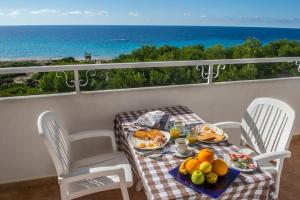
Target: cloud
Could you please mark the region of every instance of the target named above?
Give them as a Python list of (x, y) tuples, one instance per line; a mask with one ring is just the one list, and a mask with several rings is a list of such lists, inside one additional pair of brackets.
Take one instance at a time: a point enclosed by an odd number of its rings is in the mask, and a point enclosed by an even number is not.
[(207, 18), (207, 16), (205, 15), (201, 15), (200, 18)]
[(96, 15), (103, 16), (109, 16), (109, 12), (105, 10), (102, 10), (98, 12), (97, 11)]
[(95, 16), (94, 13), (95, 12), (89, 11), (84, 11), (83, 14), (90, 16)]
[(182, 14), (185, 16), (191, 16), (191, 13), (186, 13), (188, 12)]
[(268, 17), (254, 16), (248, 17), (244, 16), (240, 16), (236, 17), (232, 16), (230, 17), (226, 17), (222, 20), (236, 23), (246, 23), (263, 24), (299, 24), (300, 22), (300, 18), (278, 18)]
[(255, 16), (245, 16), (240, 15), (236, 16), (232, 16), (216, 17), (205, 16), (207, 17), (202, 17), (202, 22), (204, 22), (207, 24), (228, 25), (234, 25), (251, 26), (255, 26), (276, 27), (299, 27), (300, 25), (300, 18), (284, 18), (266, 17), (254, 15)]
[(143, 16), (139, 13), (135, 11), (136, 12), (129, 12), (128, 15), (134, 17), (141, 17)]
[(93, 17), (91, 16), (109, 16), (109, 12), (105, 10), (95, 11), (91, 11), (87, 10), (83, 11), (79, 10), (75, 10), (71, 11), (68, 11), (63, 13), (63, 15), (76, 15), (89, 16)]
[(89, 16), (109, 16), (109, 12), (105, 10), (102, 10), (100, 11), (95, 12), (91, 11), (84, 11), (83, 14)]
[(22, 11), (20, 10), (13, 10), (9, 12), (8, 11), (7, 16), (16, 17), (22, 14)]
[(31, 14), (36, 15), (41, 15), (54, 14), (58, 13), (58, 11), (54, 9), (43, 9), (39, 10), (35, 10), (30, 12)]
[(64, 14), (71, 15), (81, 15), (82, 13), (82, 11), (76, 10), (72, 10), (74, 11), (69, 11)]

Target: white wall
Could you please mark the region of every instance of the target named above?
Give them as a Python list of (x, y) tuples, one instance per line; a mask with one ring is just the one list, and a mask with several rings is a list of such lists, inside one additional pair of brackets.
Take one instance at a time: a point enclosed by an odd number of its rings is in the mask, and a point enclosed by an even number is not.
[[(199, 85), (176, 86), (153, 88), (108, 91), (87, 93), (78, 95), (74, 94), (33, 97), (24, 97), (6, 98), (0, 99), (0, 156), (1, 160), (0, 169), (0, 183), (41, 177), (55, 175), (55, 170), (48, 154), (37, 132), (36, 125), (36, 121), (39, 114), (46, 110), (51, 110), (56, 111), (63, 117), (68, 128), (71, 132), (88, 129), (109, 128), (113, 128), (113, 121), (115, 116), (118, 112), (165, 106), (178, 105), (186, 105), (208, 122), (214, 122), (228, 120), (240, 120), (248, 104), (256, 97), (272, 97), (280, 99), (288, 103), (295, 109), (296, 113), (300, 113), (300, 78), (277, 79), (277, 80), (218, 83), (210, 85), (203, 84)], [(296, 117), (295, 133), (300, 131), (300, 118)], [(95, 141), (91, 147), (95, 152), (99, 143)], [(84, 152), (81, 144), (77, 144), (76, 150)]]

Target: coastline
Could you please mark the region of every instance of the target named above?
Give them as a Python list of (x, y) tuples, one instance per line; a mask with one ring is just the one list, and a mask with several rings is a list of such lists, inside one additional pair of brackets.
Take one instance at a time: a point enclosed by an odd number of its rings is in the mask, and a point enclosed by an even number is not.
[[(69, 57), (58, 57), (54, 58), (27, 58), (29, 59), (23, 58), (19, 58), (13, 59), (15, 58), (7, 59), (0, 59), (0, 63), (4, 63), (21, 62), (30, 62), (40, 64), (44, 64), (55, 61), (64, 59)], [(91, 59), (91, 62), (98, 63), (100, 63), (111, 62), (113, 58), (106, 58), (96, 57)], [(75, 59), (76, 61), (80, 62), (84, 62), (88, 61), (81, 57), (75, 57), (69, 56)]]

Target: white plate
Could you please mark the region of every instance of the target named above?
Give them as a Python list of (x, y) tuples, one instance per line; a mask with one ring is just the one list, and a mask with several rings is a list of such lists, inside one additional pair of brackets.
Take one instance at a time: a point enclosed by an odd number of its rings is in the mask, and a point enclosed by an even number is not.
[(199, 127), (208, 126), (210, 128), (215, 130), (216, 132), (216, 134), (221, 135), (222, 133), (223, 132), (224, 132), (224, 136), (226, 136), (222, 139), (224, 140), (218, 141), (202, 140), (197, 140), (204, 143), (213, 144), (219, 143), (227, 140), (228, 139), (228, 135), (221, 129), (213, 124), (204, 123), (204, 124), (199, 125)]
[(134, 132), (132, 132), (129, 136), (129, 140), (133, 146), (137, 149), (142, 150), (155, 150), (160, 149), (165, 146), (169, 142), (170, 138), (170, 133), (165, 131), (160, 130), (161, 133), (165, 136), (166, 140), (166, 142), (160, 146), (156, 147), (147, 147), (143, 148), (137, 147), (137, 144), (141, 142), (143, 142), (147, 144), (148, 143), (152, 141), (143, 140), (135, 137), (134, 136)]
[(227, 164), (232, 168), (237, 170), (241, 172), (251, 172), (256, 170), (257, 168), (257, 164), (255, 160), (253, 160), (253, 165), (254, 163), (255, 168), (251, 169), (242, 169), (235, 166), (233, 162), (232, 163), (228, 154), (226, 154), (225, 156), (224, 154), (224, 159)]

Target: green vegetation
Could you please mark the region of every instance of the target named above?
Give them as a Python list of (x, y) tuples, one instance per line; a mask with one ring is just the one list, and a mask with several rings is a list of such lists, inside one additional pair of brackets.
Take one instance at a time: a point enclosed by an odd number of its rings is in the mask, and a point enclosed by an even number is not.
[[(232, 47), (225, 47), (221, 45), (216, 45), (206, 49), (201, 45), (189, 46), (180, 48), (171, 46), (153, 47), (155, 46), (144, 46), (128, 54), (121, 55), (110, 61), (118, 63), (123, 62), (138, 62), (161, 61), (190, 60), (217, 59), (252, 58), (271, 57), (300, 56), (300, 43), (296, 41), (282, 40), (276, 41), (263, 45), (255, 38), (249, 38), (243, 44)], [(180, 84), (190, 84), (204, 82), (201, 77), (201, 71), (197, 71), (193, 65), (189, 67), (140, 69), (97, 70), (96, 76), (91, 79), (86, 87), (80, 88), (83, 90), (100, 90), (122, 88), (157, 86)], [(49, 73), (41, 73), (29, 75), (24, 74), (4, 75), (0, 75), (0, 96), (10, 96), (67, 92), (75, 90), (66, 86), (64, 75), (61, 79), (53, 72)], [(226, 66), (226, 70), (222, 70), (219, 77), (214, 81), (230, 81), (256, 79), (281, 77), (296, 76), (300, 76), (294, 63), (277, 63), (275, 64), (260, 64), (232, 65)], [(4, 62), (0, 63), (0, 67), (13, 67), (47, 65), (79, 64), (86, 63), (93, 63), (96, 61), (78, 61), (71, 57), (58, 60), (40, 62), (34, 61), (10, 62)], [(68, 71), (67, 76), (69, 81), (73, 79), (73, 73)], [(80, 71), (80, 77), (85, 79), (85, 71)], [(23, 76), (22, 82), (16, 81)]]

